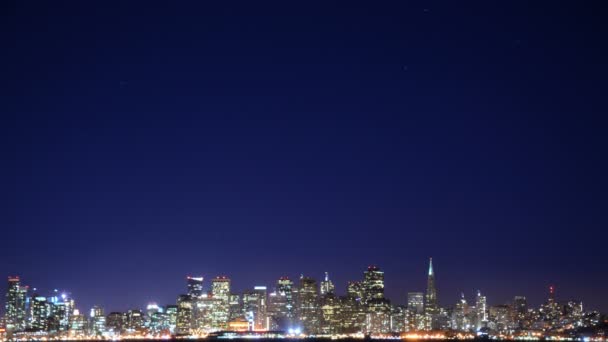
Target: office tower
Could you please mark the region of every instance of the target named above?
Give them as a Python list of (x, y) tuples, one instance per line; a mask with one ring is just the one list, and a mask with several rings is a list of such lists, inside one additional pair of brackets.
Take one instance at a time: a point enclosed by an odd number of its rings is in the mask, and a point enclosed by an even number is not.
[(469, 307), (463, 293), (460, 299), (456, 304), (452, 316), (452, 326), (454, 330), (464, 331), (468, 331), (470, 324), (468, 319)]
[(319, 322), (318, 294), (316, 281), (313, 278), (301, 276), (299, 283), (299, 291), (297, 305), (298, 322), (299, 321), (303, 332), (310, 334), (314, 334), (318, 332)]
[(165, 312), (167, 315), (168, 322), (169, 326), (169, 329), (171, 334), (175, 334), (177, 319), (178, 306), (176, 305), (167, 305), (165, 308)]
[(270, 318), (268, 317), (267, 306), (267, 288), (264, 286), (255, 286), (252, 291), (248, 291), (243, 294), (243, 304), (245, 317), (250, 325), (250, 330), (261, 331), (268, 330), (270, 323)]
[(141, 333), (144, 329), (144, 315), (142, 311), (138, 309), (132, 309), (127, 311), (125, 322), (125, 327), (127, 332), (132, 333)]
[(227, 302), (229, 301), (230, 291), (230, 279), (225, 276), (218, 276), (212, 280), (212, 296), (217, 299)]
[(574, 328), (578, 328), (583, 326), (583, 313), (584, 315), (583, 307), (583, 303), (579, 301), (569, 300), (563, 307), (563, 316), (562, 325)]
[(41, 332), (49, 330), (49, 320), (48, 322), (50, 307), (46, 297), (35, 294), (34, 293), (31, 304), (32, 306), (32, 310), (31, 327), (32, 331)]
[(421, 292), (410, 292), (409, 294), (408, 292), (407, 307), (408, 311), (412, 312), (416, 314), (422, 314), (424, 311), (424, 294)]
[(229, 320), (235, 320), (236, 318), (243, 317), (243, 307), (242, 303), (241, 298), (238, 294), (230, 294), (229, 299)]
[(547, 301), (541, 308), (541, 312), (545, 321), (552, 321), (552, 325), (558, 321), (560, 317), (561, 313), (561, 308), (559, 304), (555, 298), (555, 288), (552, 284), (549, 288), (549, 295)]
[(363, 302), (367, 304), (370, 300), (375, 299), (384, 299), (384, 272), (380, 270), (377, 266), (369, 266), (366, 272), (364, 272), (363, 289)]
[(426, 312), (430, 314), (436, 314), (438, 309), (437, 294), (435, 284), (435, 274), (433, 268), (432, 257), (429, 262), (429, 264), (426, 298), (425, 307)]
[(160, 335), (171, 335), (170, 329), (169, 316), (166, 312), (162, 311), (157, 311), (152, 314), (149, 318), (150, 323), (149, 324), (149, 329), (150, 333), (157, 336)]
[(395, 333), (401, 333), (406, 331), (407, 313), (407, 307), (399, 305), (394, 307), (393, 305), (390, 318), (390, 332)]
[(385, 334), (390, 332), (390, 319), (392, 308), (389, 300), (385, 298), (371, 298), (365, 305), (366, 310), (365, 323), (365, 328), (364, 330), (366, 334)]
[(494, 329), (498, 332), (503, 333), (508, 331), (510, 327), (511, 323), (511, 314), (510, 316), (511, 309), (509, 305), (494, 305), (489, 308), (489, 320), (493, 323)]
[(103, 308), (98, 306), (94, 306), (91, 310), (90, 314), (91, 320), (91, 326), (92, 334), (96, 336), (100, 336), (104, 334), (106, 330), (106, 319)]
[(335, 289), (334, 285), (329, 278), (328, 272), (325, 272), (325, 276), (324, 281), (321, 282), (320, 294), (323, 296), (323, 295), (332, 294), (334, 293)]
[(322, 334), (329, 335), (340, 333), (342, 330), (342, 307), (343, 309), (342, 300), (334, 294), (332, 288), (331, 292), (327, 292), (320, 297), (319, 309), (320, 313), (319, 318), (320, 319), (318, 332)]
[(79, 310), (75, 309), (72, 315), (70, 315), (69, 326), (69, 330), (70, 336), (75, 337), (82, 337), (86, 335), (87, 329), (87, 319), (85, 315), (81, 314)]
[(348, 282), (347, 289), (347, 295), (348, 297), (358, 301), (362, 300), (363, 296), (363, 285), (361, 282), (351, 281), (352, 282)]
[(292, 328), (295, 315), (294, 313), (295, 309), (293, 285), (293, 281), (286, 277), (281, 277), (276, 284), (275, 290), (269, 297), (269, 314), (272, 319), (272, 325), (277, 329), (287, 331)]
[(487, 300), (485, 296), (482, 296), (479, 290), (477, 293), (475, 309), (476, 313), (476, 329), (478, 330), (487, 326), (488, 320)]
[(513, 306), (514, 312), (518, 315), (524, 315), (526, 314), (528, 309), (527, 306), (527, 301), (525, 296), (516, 296), (514, 297)]
[(227, 324), (229, 320), (230, 310), (230, 279), (225, 276), (220, 276), (212, 279), (212, 297), (216, 300), (216, 304), (211, 312), (212, 316), (212, 325), (214, 330), (224, 330), (227, 328)]
[(407, 312), (406, 316), (407, 322), (407, 330), (412, 331), (425, 330), (424, 309), (424, 293), (420, 292), (408, 292), (407, 307)]
[(188, 295), (192, 297), (193, 298), (201, 297), (203, 294), (203, 277), (196, 277), (188, 276), (187, 279), (187, 285)]
[(424, 307), (425, 311), (426, 329), (430, 330), (438, 328), (437, 319), (439, 312), (436, 287), (435, 286), (435, 274), (433, 269), (432, 258), (430, 258), (429, 265), (427, 284), (427, 288)]
[(156, 313), (158, 312), (162, 312), (162, 308), (156, 303), (152, 303), (154, 302), (150, 303), (146, 306), (146, 316), (151, 317)]
[(224, 329), (225, 322), (220, 322), (219, 317), (223, 317), (222, 300), (214, 298), (211, 294), (207, 295), (205, 294), (202, 296), (192, 300), (192, 309), (191, 328), (196, 334), (212, 332)]
[(59, 295), (57, 292), (56, 300), (53, 309), (57, 311), (57, 316), (59, 319), (59, 325), (60, 331), (66, 331), (70, 329), (70, 320), (75, 310), (75, 301), (68, 292), (63, 292)]
[(191, 327), (193, 310), (193, 298), (189, 295), (180, 295), (177, 300), (177, 309), (176, 320), (175, 335), (189, 335), (191, 331)]
[(65, 331), (69, 330), (69, 320), (74, 310), (74, 300), (68, 297), (66, 293), (59, 294), (58, 290), (54, 290), (54, 295), (48, 299), (50, 306), (50, 317), (54, 326), (49, 329), (52, 331)]
[(106, 318), (106, 330), (114, 335), (117, 335), (121, 333), (123, 329), (123, 314), (119, 312), (111, 312)]
[(10, 276), (8, 279), (8, 287), (6, 295), (5, 314), (5, 323), (7, 331), (23, 331), (26, 327), (26, 318), (27, 317), (26, 304), (28, 286), (21, 286), (19, 276)]

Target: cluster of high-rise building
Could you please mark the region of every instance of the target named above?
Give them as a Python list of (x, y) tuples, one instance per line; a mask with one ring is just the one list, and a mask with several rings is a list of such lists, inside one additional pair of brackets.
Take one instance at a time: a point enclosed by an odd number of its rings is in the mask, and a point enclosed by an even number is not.
[(272, 287), (256, 286), (241, 293), (232, 292), (231, 281), (227, 276), (217, 276), (206, 283), (203, 277), (186, 277), (185, 293), (178, 295), (175, 303), (163, 306), (148, 304), (145, 310), (135, 309), (124, 312), (111, 312), (107, 314), (98, 306), (91, 308), (89, 315), (81, 314), (69, 293), (55, 290), (46, 296), (21, 284), (19, 277), (9, 277), (6, 298), (5, 314), (2, 321), (3, 338), (30, 339), (51, 337), (68, 338), (98, 337), (111, 338), (178, 336), (207, 336), (211, 334), (268, 334), (272, 332), (275, 336), (391, 336), (395, 337), (450, 336), (470, 337), (484, 335), (507, 338), (521, 337), (538, 338), (553, 334), (570, 336), (580, 328), (597, 326), (606, 323), (598, 312), (584, 312), (582, 303), (577, 301), (558, 302), (555, 298), (555, 289), (551, 286), (547, 302), (538, 308), (529, 308), (525, 296), (516, 296), (511, 303), (489, 306), (485, 296), (479, 290), (470, 303), (464, 295), (452, 306), (439, 306), (434, 269), (430, 259), (426, 292), (407, 292), (407, 305), (395, 305), (385, 295), (384, 273), (378, 266), (369, 266), (360, 281), (348, 282), (345, 295), (339, 295), (327, 272), (319, 283), (315, 278), (302, 275), (296, 280), (281, 276)]

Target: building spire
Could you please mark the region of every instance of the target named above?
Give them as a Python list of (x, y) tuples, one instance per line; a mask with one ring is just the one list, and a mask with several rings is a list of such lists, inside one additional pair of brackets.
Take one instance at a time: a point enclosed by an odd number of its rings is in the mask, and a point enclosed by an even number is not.
[(428, 277), (427, 284), (427, 288), (425, 306), (425, 311), (428, 315), (432, 316), (437, 314), (438, 310), (437, 293), (435, 285), (435, 277), (432, 262), (432, 258), (430, 258), (429, 263)]

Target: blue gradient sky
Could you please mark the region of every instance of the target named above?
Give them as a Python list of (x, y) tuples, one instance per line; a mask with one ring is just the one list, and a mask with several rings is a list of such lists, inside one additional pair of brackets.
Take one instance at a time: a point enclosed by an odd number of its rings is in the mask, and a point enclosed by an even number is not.
[(44, 290), (69, 288), (84, 311), (94, 304), (104, 305), (107, 311), (144, 306), (149, 300), (168, 305), (184, 290), (186, 274), (229, 275), (236, 290), (271, 284), (283, 274), (296, 278), (301, 272), (319, 278), (328, 270), (342, 294), (347, 281), (359, 279), (369, 263), (386, 270), (387, 293), (396, 303), (404, 303), (408, 291), (424, 291), (428, 257), (433, 256), (441, 305), (453, 305), (462, 291), (471, 298), (478, 288), (488, 296), (489, 304), (501, 304), (523, 294), (535, 305), (545, 299), (548, 285), (556, 285), (558, 299), (580, 298), (590, 307), (608, 311), (605, 262), (608, 187), (605, 132), (606, 93), (605, 9), (588, 1), (559, 8), (556, 2), (413, 2), (357, 3), (351, 2), (286, 3), (229, 2), (222, 5), (194, 2), (157, 6), (150, 2), (83, 2), (2, 2), (2, 138), (0, 275), (20, 274), (26, 283)]

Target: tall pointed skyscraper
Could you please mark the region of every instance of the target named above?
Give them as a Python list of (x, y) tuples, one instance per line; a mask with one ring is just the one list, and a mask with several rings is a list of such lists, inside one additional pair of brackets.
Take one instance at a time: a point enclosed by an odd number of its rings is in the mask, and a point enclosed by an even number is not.
[(425, 313), (433, 315), (438, 313), (437, 294), (435, 284), (435, 276), (432, 262), (432, 258), (430, 258), (428, 275), (427, 286), (426, 298), (425, 307)]

